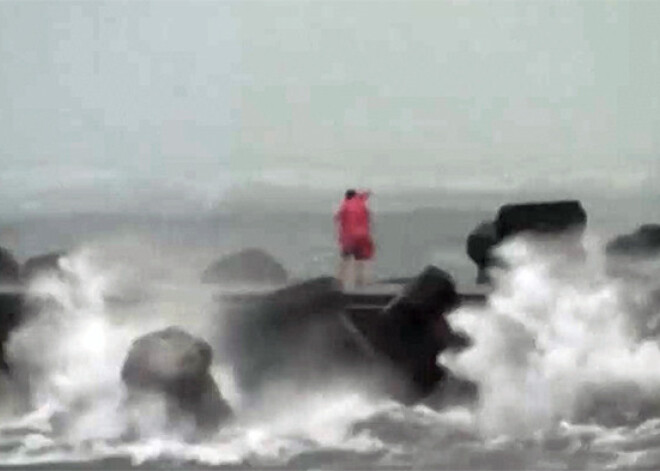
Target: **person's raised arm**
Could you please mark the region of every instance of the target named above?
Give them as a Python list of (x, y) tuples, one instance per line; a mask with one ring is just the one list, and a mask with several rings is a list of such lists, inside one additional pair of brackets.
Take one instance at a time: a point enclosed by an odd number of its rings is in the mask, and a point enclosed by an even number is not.
[(338, 223), (340, 219), (341, 216), (340, 216), (342, 208), (341, 206), (335, 210), (333, 214), (333, 219), (335, 223)]

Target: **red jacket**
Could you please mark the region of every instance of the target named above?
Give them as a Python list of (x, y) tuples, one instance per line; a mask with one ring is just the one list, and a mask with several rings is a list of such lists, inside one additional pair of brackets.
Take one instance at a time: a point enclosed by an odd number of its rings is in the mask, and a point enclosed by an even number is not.
[(366, 238), (370, 238), (370, 217), (367, 205), (368, 193), (359, 193), (351, 199), (344, 199), (339, 209), (335, 215), (335, 220), (338, 226), (339, 238), (340, 244), (344, 247), (353, 243), (357, 240)]

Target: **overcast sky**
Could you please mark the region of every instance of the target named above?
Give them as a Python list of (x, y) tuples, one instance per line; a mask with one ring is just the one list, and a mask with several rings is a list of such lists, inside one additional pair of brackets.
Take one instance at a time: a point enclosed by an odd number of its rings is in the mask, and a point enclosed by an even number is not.
[(88, 210), (208, 210), (239, 199), (272, 199), (274, 195), (296, 195), (300, 201), (315, 201), (313, 194), (336, 194), (348, 186), (368, 186), (382, 194), (445, 191), (474, 194), (544, 192), (559, 196), (590, 190), (614, 194), (655, 192), (660, 156), (660, 1), (605, 2), (467, 1), (443, 2), (388, 1), (229, 2), (11, 1), (0, 1), (0, 213)]

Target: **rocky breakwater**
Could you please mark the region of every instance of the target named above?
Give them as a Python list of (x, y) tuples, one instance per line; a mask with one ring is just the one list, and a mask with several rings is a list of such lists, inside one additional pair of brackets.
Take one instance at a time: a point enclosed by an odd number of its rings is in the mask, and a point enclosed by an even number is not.
[(445, 318), (460, 302), (453, 280), (447, 273), (430, 265), (396, 294), (359, 294), (360, 300), (372, 303), (368, 309), (354, 309), (358, 293), (343, 292), (334, 278), (317, 278), (266, 293), (257, 292), (222, 296), (224, 324), (221, 328), (222, 338), (218, 343), (225, 349), (222, 356), (231, 361), (240, 389), (250, 394), (286, 380), (302, 386), (322, 384), (334, 377), (351, 376), (365, 381), (371, 386), (385, 387), (388, 395), (407, 403), (420, 401), (453, 376), (437, 364), (437, 355), (447, 348), (461, 348), (470, 343), (466, 336), (453, 331)]

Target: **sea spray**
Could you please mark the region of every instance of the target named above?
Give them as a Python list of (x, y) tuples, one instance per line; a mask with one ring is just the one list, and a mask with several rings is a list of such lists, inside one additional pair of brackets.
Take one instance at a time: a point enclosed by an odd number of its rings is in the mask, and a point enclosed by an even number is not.
[(56, 432), (86, 439), (118, 435), (121, 425), (116, 411), (121, 397), (121, 389), (118, 383), (118, 373), (123, 359), (121, 353), (132, 339), (121, 329), (111, 327), (105, 311), (105, 295), (113, 274), (97, 270), (93, 262), (93, 252), (83, 249), (60, 259), (58, 271), (50, 271), (34, 278), (28, 286), (27, 303), (31, 308), (24, 323), (12, 336), (9, 346), (10, 358), (17, 377), (29, 395), (29, 407), (37, 410), (41, 409), (49, 412)]
[[(58, 269), (45, 272), (31, 280), (27, 290), (27, 304), (30, 308), (23, 325), (13, 333), (9, 346), (14, 375), (29, 400), (28, 409), (39, 410), (51, 417), (51, 424), (59, 436), (74, 441), (120, 437), (125, 424), (122, 405), (124, 390), (120, 378), (121, 367), (131, 342), (137, 337), (151, 331), (173, 325), (179, 325), (196, 333), (207, 331), (209, 294), (198, 281), (185, 278), (189, 273), (181, 259), (153, 256), (163, 252), (142, 241), (123, 239), (111, 244), (90, 244), (60, 258)], [(153, 423), (145, 425), (144, 430), (163, 430), (157, 413), (145, 412), (141, 416)]]
[(656, 339), (640, 328), (640, 318), (654, 314), (648, 303), (650, 285), (640, 286), (636, 279), (612, 276), (600, 244), (593, 240), (587, 240), (585, 257), (575, 257), (573, 252), (557, 243), (551, 250), (532, 239), (518, 238), (500, 246), (498, 254), (508, 267), (495, 273), (495, 290), (484, 307), (466, 307), (451, 315), (451, 324), (468, 332), (474, 340), (474, 346), (461, 354), (442, 356), (441, 361), (456, 372), (476, 382), (481, 390), (477, 412), (479, 429), (488, 436), (529, 437), (554, 430), (563, 421), (594, 421), (609, 425), (631, 423), (644, 420), (660, 403), (660, 350)]
[(371, 455), (382, 448), (382, 443), (366, 431), (355, 431), (353, 425), (381, 411), (387, 402), (364, 394), (342, 378), (326, 381), (315, 389), (303, 390), (283, 380), (265, 392), (263, 401), (241, 410), (241, 392), (232, 386), (231, 370), (224, 367), (227, 359), (216, 358), (213, 373), (223, 393), (238, 412), (238, 421), (201, 444), (186, 443), (165, 428), (162, 411), (157, 401), (138, 413), (142, 421), (141, 436), (124, 441), (127, 421), (120, 370), (132, 340), (143, 334), (175, 324), (212, 342), (222, 307), (213, 298), (213, 289), (198, 282), (204, 263), (184, 252), (177, 253), (130, 237), (109, 243), (88, 244), (60, 259), (59, 269), (35, 278), (28, 288), (29, 303), (35, 309), (10, 339), (9, 350), (16, 378), (23, 378), (23, 391), (28, 392), (25, 414), (0, 427), (0, 438), (6, 436), (22, 444), (8, 452), (0, 452), (3, 462), (17, 464), (57, 461), (102, 459), (110, 457), (128, 457), (134, 463), (152, 460), (197, 461), (212, 464), (241, 463), (247, 461), (282, 464), (304, 454), (328, 451)]
[[(450, 315), (450, 322), (472, 335), (476, 345), (459, 356), (441, 359), (455, 371), (480, 384), (481, 398), (474, 410), (465, 407), (435, 411), (423, 406), (407, 407), (367, 393), (345, 378), (327, 378), (304, 389), (283, 379), (262, 393), (262, 402), (241, 404), (241, 391), (231, 387), (231, 373), (222, 366), (229, 359), (217, 358), (213, 373), (237, 414), (237, 422), (202, 443), (191, 444), (164, 432), (157, 405), (141, 414), (147, 419), (142, 436), (130, 441), (121, 441), (124, 422), (121, 410), (122, 387), (118, 374), (131, 341), (142, 334), (174, 324), (212, 340), (221, 313), (210, 288), (198, 282), (203, 264), (185, 254), (125, 239), (115, 246), (92, 244), (64, 258), (61, 272), (35, 281), (29, 290), (33, 296), (52, 300), (12, 336), (9, 348), (17, 368), (30, 373), (32, 391), (30, 412), (12, 423), (5, 422), (0, 437), (21, 442), (12, 452), (0, 452), (3, 463), (31, 463), (56, 460), (121, 458), (137, 464), (145, 461), (194, 462), (209, 464), (277, 464), (304, 463), (419, 464), (428, 467), (492, 467), (499, 463), (531, 467), (545, 459), (559, 463), (584, 453), (601, 462), (653, 462), (635, 447), (648, 447), (660, 434), (652, 416), (660, 375), (653, 370), (660, 357), (649, 322), (657, 313), (648, 299), (653, 288), (651, 268), (645, 266), (644, 282), (629, 276), (615, 276), (597, 244), (588, 244), (586, 258), (565, 257), (561, 251), (536, 250), (533, 242), (519, 240), (503, 247), (502, 256), (511, 267), (495, 275), (496, 289), (485, 308), (465, 307)], [(529, 448), (530, 438), (540, 445)]]

